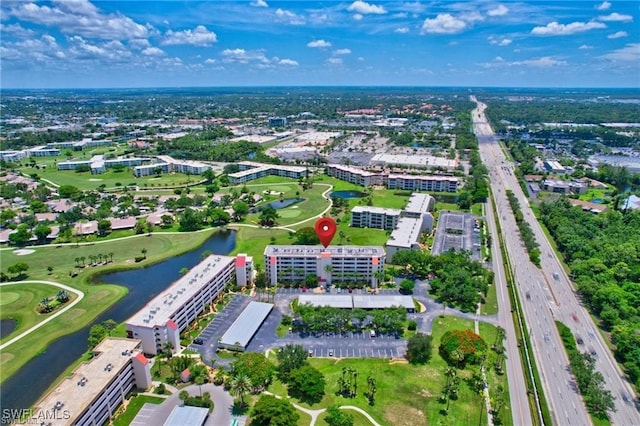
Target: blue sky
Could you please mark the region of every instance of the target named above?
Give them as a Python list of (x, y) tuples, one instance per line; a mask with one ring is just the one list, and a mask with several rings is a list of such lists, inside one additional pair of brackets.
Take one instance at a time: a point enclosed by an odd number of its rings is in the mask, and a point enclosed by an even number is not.
[(0, 81), (3, 88), (64, 88), (313, 85), (565, 87), (640, 87), (640, 1), (629, 1), (400, 1), (278, 1), (260, 0), (234, 1), (109, 1), (63, 0), (40, 2), (3, 0), (0, 6)]

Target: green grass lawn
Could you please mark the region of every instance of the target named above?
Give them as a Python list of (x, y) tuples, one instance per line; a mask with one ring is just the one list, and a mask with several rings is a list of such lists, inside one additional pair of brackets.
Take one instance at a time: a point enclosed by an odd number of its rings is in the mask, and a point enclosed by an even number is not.
[[(0, 357), (0, 381), (4, 381), (28, 361), (46, 348), (49, 343), (62, 336), (75, 331), (91, 323), (101, 313), (126, 294), (126, 288), (108, 284), (91, 282), (92, 276), (118, 270), (141, 267), (185, 252), (202, 244), (216, 230), (209, 230), (204, 232), (185, 234), (156, 234), (152, 236), (143, 235), (119, 241), (109, 241), (92, 245), (50, 246), (36, 247), (33, 254), (18, 256), (11, 250), (1, 251), (3, 265), (10, 265), (19, 261), (27, 263), (29, 267), (27, 280), (50, 280), (66, 284), (85, 292), (85, 298), (73, 308), (24, 338), (4, 349)], [(95, 255), (113, 253), (113, 263), (92, 267), (76, 268), (75, 258), (83, 256)], [(2, 312), (13, 310), (13, 315), (27, 316), (35, 307), (18, 299), (2, 306)], [(140, 255), (142, 248), (147, 248), (147, 260), (134, 264), (133, 258)], [(79, 274), (73, 278), (68, 275), (73, 270)], [(53, 266), (52, 274), (47, 273), (47, 266)], [(11, 287), (7, 287), (7, 291), (12, 292)], [(15, 308), (22, 303), (23, 308)]]
[(481, 314), (485, 315), (489, 315), (496, 314), (498, 311), (497, 292), (494, 284), (490, 284), (485, 301), (485, 303), (481, 305)]
[[(330, 405), (352, 405), (362, 408), (381, 424), (399, 425), (438, 424), (464, 425), (477, 424), (480, 418), (482, 398), (468, 387), (464, 380), (460, 387), (458, 400), (451, 401), (448, 416), (444, 416), (439, 412), (445, 406), (437, 400), (446, 382), (445, 372), (448, 364), (438, 354), (437, 348), (441, 336), (449, 329), (473, 329), (473, 322), (452, 317), (437, 318), (433, 331), (434, 341), (433, 359), (426, 366), (415, 366), (404, 363), (393, 363), (386, 359), (342, 359), (310, 358), (309, 362), (324, 374), (326, 382), (326, 394), (321, 402), (312, 406), (293, 400), (300, 405), (314, 409), (325, 408)], [(337, 380), (341, 376), (343, 367), (355, 368), (359, 374), (358, 395), (352, 399), (335, 395), (338, 388)], [(369, 375), (376, 379), (377, 390), (375, 404), (371, 407), (364, 396), (366, 389), (366, 380)], [(481, 333), (489, 345), (493, 342), (495, 330), (492, 326), (482, 325)], [(286, 387), (276, 380), (268, 390), (280, 395), (286, 395)], [(495, 386), (499, 381), (506, 389), (506, 376), (498, 376), (494, 379), (490, 372), (490, 386)], [(461, 378), (471, 377), (470, 367), (458, 373)], [(505, 416), (505, 424), (510, 425), (512, 421)]]
[(70, 300), (64, 304), (59, 305), (57, 309), (47, 314), (41, 314), (37, 312), (37, 308), (43, 298), (47, 297), (51, 301), (55, 300), (56, 295), (60, 288), (45, 284), (16, 284), (14, 285), (4, 286), (0, 287), (0, 318), (3, 319), (11, 318), (17, 321), (17, 325), (14, 331), (8, 336), (4, 336), (0, 343), (5, 341), (12, 337), (17, 335), (49, 317), (73, 301), (78, 296), (69, 292)]
[[(129, 168), (118, 172), (108, 168), (105, 173), (92, 175), (90, 171), (78, 173), (72, 170), (65, 170), (59, 171), (53, 163), (53, 158), (50, 161), (46, 163), (41, 160), (37, 162), (41, 169), (38, 169), (27, 166), (20, 167), (19, 170), (28, 175), (35, 173), (41, 178), (48, 180), (59, 186), (66, 185), (72, 185), (84, 191), (95, 189), (104, 184), (108, 189), (117, 188), (116, 183), (120, 183), (121, 188), (130, 185), (136, 185), (142, 188), (149, 188), (167, 186), (181, 186), (196, 182), (202, 178), (197, 176), (181, 174), (182, 173), (163, 174), (159, 177), (154, 176), (148, 176), (137, 178), (133, 175), (133, 168)], [(74, 160), (90, 159), (91, 155), (85, 155), (84, 157), (80, 156)], [(65, 157), (54, 157), (58, 162), (67, 161)]]
[(126, 409), (123, 413), (116, 417), (113, 421), (113, 426), (126, 426), (130, 425), (133, 420), (145, 403), (160, 404), (165, 401), (165, 399), (146, 395), (136, 395), (131, 397)]

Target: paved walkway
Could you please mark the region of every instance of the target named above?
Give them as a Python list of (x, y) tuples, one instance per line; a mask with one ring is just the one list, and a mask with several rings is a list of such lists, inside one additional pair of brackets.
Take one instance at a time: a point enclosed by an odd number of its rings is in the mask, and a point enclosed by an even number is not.
[[(320, 414), (326, 411), (326, 408), (314, 410), (306, 408), (294, 403), (291, 404), (298, 410), (308, 414), (311, 418), (310, 426), (314, 426), (315, 425)], [(377, 422), (364, 410), (358, 407), (346, 405), (347, 406), (339, 406), (340, 409), (357, 411), (367, 418), (373, 426), (382, 426)], [(284, 399), (281, 397), (265, 390), (264, 394), (272, 395), (279, 399)]]
[(52, 315), (6, 342), (0, 345), (0, 350), (1, 350), (26, 336), (50, 322), (78, 304), (84, 297), (84, 293), (77, 289), (57, 282), (40, 280), (24, 280), (26, 281), (21, 281), (0, 283), (0, 286), (5, 286), (21, 284), (44, 284), (54, 286), (65, 290), (76, 295), (76, 298), (61, 309), (53, 313)]

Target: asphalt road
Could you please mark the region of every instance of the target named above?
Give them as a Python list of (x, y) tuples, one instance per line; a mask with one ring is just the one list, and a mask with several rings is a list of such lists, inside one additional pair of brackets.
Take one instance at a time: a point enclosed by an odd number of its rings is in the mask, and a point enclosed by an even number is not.
[[(473, 113), (474, 128), (480, 144), (480, 154), (490, 173), (491, 188), (496, 201), (498, 216), (501, 223), (503, 236), (514, 271), (517, 283), (517, 289), (522, 305), (544, 391), (555, 423), (563, 425), (586, 425), (591, 423), (584, 404), (576, 388), (575, 381), (568, 368), (568, 360), (554, 322), (557, 318), (568, 326), (585, 340), (584, 349), (596, 353), (596, 368), (604, 376), (606, 385), (615, 397), (616, 411), (609, 414), (614, 425), (640, 425), (640, 415), (632, 402), (622, 400), (622, 393), (634, 396), (616, 364), (613, 356), (604, 343), (591, 318), (581, 304), (555, 253), (537, 221), (513, 172), (514, 166), (504, 155), (484, 115), (485, 104), (478, 103), (478, 107)], [(541, 268), (539, 269), (528, 260), (528, 254), (521, 241), (516, 223), (505, 194), (506, 189), (511, 190), (519, 201), (523, 214), (535, 233), (541, 252)]]

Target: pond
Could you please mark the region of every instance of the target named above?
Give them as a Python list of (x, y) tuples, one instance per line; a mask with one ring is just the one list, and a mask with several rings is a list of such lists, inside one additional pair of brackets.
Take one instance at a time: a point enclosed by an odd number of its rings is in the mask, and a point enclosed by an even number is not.
[[(201, 261), (201, 254), (208, 249), (214, 254), (226, 255), (235, 249), (236, 231), (225, 230), (214, 233), (204, 244), (189, 252), (145, 268), (108, 274), (98, 277), (99, 281), (122, 285), (128, 288), (128, 294), (96, 319), (95, 324), (111, 318), (120, 324), (144, 306), (155, 296), (165, 289), (180, 276), (180, 269), (184, 267), (191, 268)], [(4, 382), (0, 388), (0, 398), (3, 408), (13, 408), (17, 409), (30, 407), (65, 369), (82, 355), (86, 350), (90, 326), (61, 338), (48, 346), (45, 351), (28, 362), (19, 371)]]
[(4, 338), (10, 335), (15, 329), (17, 325), (17, 321), (9, 318), (10, 319), (4, 319), (0, 320), (0, 339)]
[(604, 203), (604, 199), (600, 198), (592, 198), (590, 201), (590, 202), (598, 204), (602, 204)]
[(304, 201), (304, 198), (291, 198), (287, 199), (279, 200), (269, 202), (261, 205), (257, 207), (258, 211), (269, 206), (273, 207), (275, 209), (281, 209), (292, 205), (300, 202)]
[(333, 198), (354, 199), (352, 198), (363, 198), (367, 196), (367, 194), (363, 192), (359, 191), (350, 190), (348, 191), (344, 190), (346, 191), (335, 191), (330, 193), (330, 197)]

